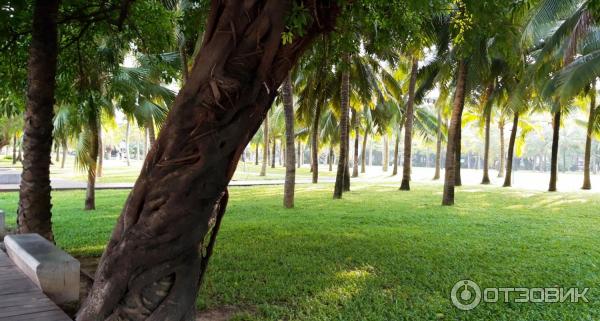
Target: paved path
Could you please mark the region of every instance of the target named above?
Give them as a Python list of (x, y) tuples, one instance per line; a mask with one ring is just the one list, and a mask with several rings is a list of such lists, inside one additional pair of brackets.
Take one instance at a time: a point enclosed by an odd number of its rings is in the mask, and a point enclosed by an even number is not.
[(67, 315), (47, 297), (43, 293), (35, 284), (16, 267), (4, 252), (0, 250), (0, 320), (5, 321), (72, 321)]
[[(63, 180), (53, 180), (51, 184), (53, 190), (86, 190), (86, 183), (82, 182)], [(245, 180), (231, 181), (229, 186), (264, 186), (283, 185), (285, 180), (273, 179), (275, 180)], [(133, 187), (134, 183), (96, 183), (96, 190), (102, 190), (107, 189), (111, 190), (130, 189)], [(19, 184), (0, 184), (0, 192), (12, 192), (19, 191)], [(313, 182), (308, 179), (301, 179), (296, 181), (296, 184), (309, 184)], [(336, 181), (331, 179), (320, 179), (319, 183), (332, 183)]]

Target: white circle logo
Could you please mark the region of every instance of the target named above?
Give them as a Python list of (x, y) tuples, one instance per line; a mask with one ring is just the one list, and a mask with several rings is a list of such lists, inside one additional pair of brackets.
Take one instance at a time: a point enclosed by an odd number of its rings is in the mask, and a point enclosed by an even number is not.
[(468, 311), (473, 309), (478, 306), (481, 301), (481, 291), (479, 286), (474, 282), (470, 280), (461, 280), (454, 285), (451, 292), (451, 299), (453, 304), (459, 309), (464, 311)]

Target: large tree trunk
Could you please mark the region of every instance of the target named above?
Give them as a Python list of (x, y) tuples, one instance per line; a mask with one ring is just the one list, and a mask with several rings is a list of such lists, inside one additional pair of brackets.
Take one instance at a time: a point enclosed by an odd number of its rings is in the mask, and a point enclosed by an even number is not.
[(442, 139), (442, 119), (441, 110), (438, 109), (437, 116), (437, 131), (436, 144), (435, 167), (435, 173), (433, 179), (434, 180), (438, 180), (440, 179), (441, 169), (441, 161)]
[(318, 167), (319, 163), (318, 155), (319, 149), (319, 121), (321, 113), (321, 104), (317, 104), (315, 112), (312, 126), (311, 149), (311, 161), (312, 179), (312, 183), (314, 184), (318, 183), (319, 169)]
[(553, 138), (552, 143), (551, 166), (551, 174), (548, 192), (554, 192), (557, 190), (556, 183), (557, 185), (558, 167), (558, 157), (559, 141), (560, 129), (561, 113), (562, 112), (558, 111), (554, 113), (553, 120)]
[(411, 171), (412, 149), (413, 123), (414, 123), (414, 95), (418, 70), (418, 58), (413, 56), (412, 63), (412, 67), (409, 88), (405, 124), (404, 151), (403, 174), (400, 190), (409, 191), (410, 189)]
[(17, 222), (19, 233), (37, 233), (49, 240), (53, 241), (51, 218), (51, 201), (50, 170), (53, 124), (53, 111), (58, 48), (57, 15), (60, 0), (36, 0), (33, 9), (33, 22), (27, 71), (28, 76), (23, 143), (24, 156), (19, 195), (19, 202)]
[(505, 167), (505, 161), (506, 157), (505, 152), (505, 141), (504, 137), (505, 121), (503, 116), (499, 121), (499, 125), (500, 147), (500, 153), (499, 170), (498, 177), (500, 178), (504, 177)]
[(268, 161), (269, 137), (269, 123), (268, 114), (267, 114), (264, 120), (263, 129), (263, 146), (262, 165), (261, 170), (259, 175), (262, 176), (266, 176), (266, 173)]
[(583, 184), (582, 189), (587, 190), (591, 190), (591, 184), (590, 170), (591, 162), (592, 138), (596, 116), (596, 97), (595, 92), (596, 88), (593, 83), (590, 93), (590, 100), (591, 98), (587, 130), (585, 150), (584, 163), (584, 180)]
[(359, 173), (358, 169), (359, 165), (359, 138), (360, 140), (359, 133), (359, 128), (358, 115), (357, 115), (355, 110), (353, 110), (354, 120), (354, 130), (355, 134), (354, 141), (354, 149), (353, 166), (353, 170), (352, 177), (358, 177)]
[(363, 137), (361, 155), (361, 173), (365, 173), (366, 171), (366, 154), (367, 140), (368, 134), (366, 131)]
[[(349, 102), (349, 71), (342, 71), (341, 90), (341, 104), (340, 129), (340, 148), (338, 158), (338, 164), (333, 199), (341, 199), (345, 186), (346, 172), (348, 153), (347, 149), (348, 145), (348, 134)], [(346, 62), (350, 59), (347, 55), (345, 58)]]
[(130, 158), (130, 126), (131, 128), (129, 119), (127, 119), (126, 127), (125, 140), (125, 153), (127, 167), (131, 165)]
[(519, 116), (517, 112), (514, 112), (513, 125), (511, 133), (509, 140), (508, 152), (506, 160), (506, 168), (505, 179), (503, 187), (510, 187), (512, 183), (512, 171), (515, 145), (518, 128)]
[(103, 167), (104, 151), (104, 147), (102, 135), (102, 129), (101, 124), (99, 119), (97, 137), (98, 148), (97, 165), (96, 176), (98, 177), (102, 177), (103, 175)]
[(454, 98), (452, 114), (450, 123), (450, 127), (448, 130), (448, 137), (445, 167), (445, 178), (442, 205), (449, 206), (454, 204), (456, 166), (460, 166), (460, 163), (456, 164), (457, 142), (457, 138), (456, 137), (459, 133), (461, 125), (461, 117), (465, 99), (466, 87), (467, 64), (464, 60), (460, 60), (457, 72), (457, 81), (456, 90)]
[(95, 210), (95, 188), (97, 173), (97, 167), (99, 163), (99, 157), (101, 157), (99, 154), (101, 144), (100, 143), (100, 127), (99, 118), (94, 118), (89, 125), (90, 136), (91, 138), (90, 146), (89, 155), (91, 162), (88, 166), (88, 174), (86, 192), (85, 205), (84, 210)]
[(382, 169), (383, 173), (388, 171), (389, 159), (389, 142), (388, 135), (386, 132), (383, 137), (383, 144), (382, 163)]
[(284, 189), (284, 197), (283, 202), (285, 208), (294, 208), (295, 178), (296, 169), (295, 166), (295, 148), (294, 144), (295, 140), (294, 123), (293, 88), (290, 74), (289, 73), (282, 87), (282, 95), (285, 117), (285, 140), (286, 144), (285, 151), (286, 155), (285, 160), (286, 171)]
[(61, 168), (63, 168), (64, 170), (66, 160), (68, 153), (68, 148), (67, 141), (68, 140), (64, 139), (62, 141), (62, 152), (63, 152), (61, 164)]
[(392, 176), (393, 176), (397, 175), (398, 171), (399, 153), (400, 133), (401, 129), (397, 130), (395, 137), (396, 136), (394, 147), (393, 167)]
[(485, 124), (485, 135), (484, 152), (483, 173), (482, 184), (486, 185), (490, 184), (489, 171), (489, 160), (490, 138), (491, 114), (491, 108), (488, 109), (486, 105), (492, 94), (494, 90), (494, 84), (493, 82), (488, 86), (483, 103), (484, 110)]
[(214, 0), (203, 41), (188, 81), (178, 95), (157, 140), (152, 147), (101, 260), (90, 295), (78, 315), (77, 321), (118, 320), (156, 320), (175, 321), (192, 320), (194, 316), (194, 303), (213, 248), (228, 198), (227, 187), (245, 147), (259, 127), (276, 96), (277, 90), (299, 57), (317, 33), (332, 27), (335, 3), (327, 1), (322, 2), (304, 1), (303, 5), (314, 18), (302, 37), (295, 37), (292, 44), (283, 45), (281, 36), (286, 26), (286, 17), (293, 3), (289, 0), (221, 1)]

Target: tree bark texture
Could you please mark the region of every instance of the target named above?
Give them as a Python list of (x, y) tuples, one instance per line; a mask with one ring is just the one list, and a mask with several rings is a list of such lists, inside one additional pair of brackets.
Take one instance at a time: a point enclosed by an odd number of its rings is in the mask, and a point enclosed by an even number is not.
[(354, 139), (354, 147), (353, 164), (353, 168), (352, 177), (358, 177), (359, 173), (358, 166), (359, 168), (359, 138), (360, 140), (359, 133), (359, 127), (358, 116), (355, 110), (353, 110), (354, 120), (353, 124), (355, 136)]
[(485, 122), (485, 133), (484, 154), (483, 171), (482, 184), (487, 185), (491, 183), (489, 176), (489, 160), (490, 138), (491, 114), (491, 107), (487, 109), (488, 101), (493, 93), (495, 85), (493, 81), (487, 88), (482, 105), (483, 103)]
[(58, 44), (57, 20), (59, 0), (35, 0), (33, 14), (33, 23), (27, 73), (27, 93), (24, 125), (23, 148), (24, 154), (19, 196), (19, 202), (17, 222), (19, 233), (37, 233), (49, 240), (53, 241), (51, 217), (51, 200), (50, 171), (53, 124), (53, 110), (56, 82), (55, 78), (57, 66)]
[(147, 156), (139, 177), (126, 203), (98, 267), (94, 284), (86, 301), (78, 314), (77, 321), (117, 320), (178, 321), (193, 319), (196, 297), (210, 257), (228, 200), (227, 186), (233, 175), (240, 157), (247, 144), (259, 128), (274, 100), (278, 89), (301, 54), (318, 34), (332, 29), (337, 11), (335, 4), (328, 1), (304, 1), (303, 5), (313, 17), (303, 36), (295, 37), (293, 43), (284, 45), (281, 40), (287, 14), (291, 10), (292, 2), (277, 0), (223, 1), (213, 0), (202, 45), (186, 84), (179, 93), (156, 142)]

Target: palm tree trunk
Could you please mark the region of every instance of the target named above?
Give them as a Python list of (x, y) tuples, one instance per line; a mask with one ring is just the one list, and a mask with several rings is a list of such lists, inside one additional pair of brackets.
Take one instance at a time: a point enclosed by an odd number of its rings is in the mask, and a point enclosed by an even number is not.
[(90, 150), (90, 156), (91, 162), (88, 166), (88, 176), (86, 192), (85, 206), (84, 210), (95, 210), (95, 188), (97, 173), (97, 166), (99, 161), (100, 141), (100, 128), (99, 119), (96, 118), (91, 121), (89, 130), (91, 135)]
[(17, 136), (16, 132), (13, 136), (13, 145), (12, 160), (12, 164), (15, 165), (17, 161)]
[(328, 158), (329, 172), (332, 172), (333, 170), (332, 165), (333, 167), (334, 157), (333, 144), (330, 144), (329, 154)]
[(101, 123), (99, 123), (98, 128), (98, 134), (97, 138), (98, 142), (98, 151), (97, 162), (96, 177), (102, 177), (103, 175), (103, 168), (104, 150), (104, 146), (102, 136), (102, 132)]
[(255, 146), (255, 165), (259, 165), (259, 146), (258, 141)]
[(260, 176), (266, 176), (266, 173), (268, 161), (269, 136), (269, 123), (268, 114), (267, 114), (264, 120), (263, 125), (263, 154), (261, 171), (260, 172)]
[(359, 173), (358, 166), (359, 168), (359, 128), (358, 117), (355, 110), (353, 110), (354, 120), (354, 130), (355, 134), (354, 141), (354, 149), (353, 166), (353, 170), (352, 177), (358, 177)]
[(272, 149), (271, 160), (271, 168), (275, 168), (276, 162), (276, 153), (277, 141), (275, 137), (273, 137)]
[(456, 181), (455, 178), (456, 172), (455, 167), (460, 166), (460, 164), (456, 164), (456, 154), (458, 151), (456, 150), (457, 136), (459, 133), (461, 125), (461, 117), (465, 99), (466, 91), (466, 86), (467, 64), (465, 60), (460, 60), (457, 72), (457, 82), (453, 105), (453, 109), (450, 123), (450, 127), (448, 131), (448, 139), (446, 155), (445, 170), (445, 178), (442, 205), (449, 206), (454, 204), (455, 185)]
[(297, 160), (297, 168), (300, 168), (302, 165), (302, 143), (298, 138)]
[(127, 166), (131, 166), (130, 157), (130, 122), (128, 118), (126, 124), (125, 142), (125, 146), (126, 152), (125, 150), (126, 162)]
[(483, 102), (482, 102), (484, 110), (485, 122), (485, 135), (484, 152), (483, 173), (482, 184), (486, 185), (490, 184), (489, 171), (489, 160), (490, 138), (491, 114), (491, 108), (487, 108), (488, 101), (493, 93), (495, 86), (493, 80), (487, 88)]
[(560, 129), (561, 113), (562, 112), (558, 111), (554, 113), (553, 122), (553, 137), (552, 144), (551, 167), (551, 174), (548, 192), (554, 192), (557, 190), (556, 183), (557, 185), (558, 167), (558, 157), (559, 141)]
[(414, 96), (417, 76), (418, 68), (418, 58), (413, 56), (412, 63), (412, 67), (410, 79), (408, 97), (406, 115), (405, 126), (404, 149), (403, 176), (400, 188), (400, 190), (409, 191), (410, 189), (411, 171), (412, 149), (413, 123), (414, 123)]
[(591, 161), (592, 139), (596, 116), (596, 107), (595, 82), (594, 82), (590, 91), (590, 108), (587, 129), (584, 162), (584, 180), (583, 184), (582, 189), (587, 190), (591, 190), (591, 178), (590, 171)]
[(367, 140), (368, 134), (366, 131), (363, 137), (362, 147), (361, 154), (361, 173), (365, 173), (366, 171), (366, 154)]
[(55, 161), (57, 164), (60, 160), (60, 150), (59, 145), (57, 141), (56, 140), (54, 144), (55, 150)]
[(505, 165), (505, 158), (506, 160), (505, 151), (505, 141), (504, 136), (505, 122), (504, 117), (501, 117), (499, 123), (500, 145), (500, 153), (499, 170), (498, 177), (500, 178), (504, 177)]
[(37, 233), (49, 240), (53, 241), (51, 218), (51, 209), (50, 162), (52, 142), (54, 95), (55, 91), (58, 48), (58, 33), (57, 20), (59, 0), (36, 0), (33, 6), (33, 24), (31, 32), (31, 41), (27, 71), (28, 76), (23, 141), (24, 156), (19, 195), (19, 202), (17, 222), (19, 233)]
[(153, 147), (156, 140), (156, 137), (154, 125), (154, 120), (151, 118), (149, 121), (148, 127), (148, 131), (149, 147), (147, 151), (148, 154), (149, 150), (150, 149)]
[(388, 135), (386, 132), (383, 137), (383, 144), (382, 163), (382, 169), (383, 173), (388, 171), (389, 159), (389, 142)]
[[(456, 166), (455, 167), (455, 186), (462, 186), (461, 170), (462, 164), (462, 128), (460, 123), (459, 125), (456, 132), (455, 141), (456, 139), (455, 146), (455, 162)], [(460, 117), (462, 123), (462, 109), (460, 112)], [(464, 109), (464, 104), (463, 107)]]
[(319, 140), (318, 142), (319, 134), (319, 128), (320, 124), (319, 123), (321, 112), (321, 103), (317, 103), (312, 126), (311, 149), (311, 161), (312, 179), (312, 183), (314, 184), (318, 183), (319, 171), (318, 167), (319, 163), (318, 155), (319, 147)]
[(63, 152), (61, 164), (61, 168), (63, 168), (63, 170), (65, 166), (65, 162), (68, 154), (68, 148), (66, 139), (63, 139), (62, 142), (62, 152)]
[(393, 170), (392, 174), (393, 176), (397, 175), (398, 171), (399, 153), (400, 133), (401, 129), (400, 129), (396, 132), (396, 136), (394, 148), (394, 157)]
[(295, 166), (295, 147), (294, 145), (295, 141), (294, 120), (293, 91), (291, 77), (289, 73), (282, 87), (282, 95), (285, 117), (285, 138), (286, 144), (285, 151), (286, 155), (285, 160), (286, 171), (284, 187), (284, 194), (283, 203), (285, 208), (294, 208), (295, 178), (296, 169)]
[[(346, 168), (348, 164), (347, 159), (348, 133), (349, 103), (349, 71), (342, 71), (341, 90), (341, 105), (340, 128), (340, 148), (338, 158), (338, 165), (333, 198), (341, 200), (345, 185)], [(349, 57), (346, 55), (344, 59), (347, 63), (349, 61)]]
[(441, 110), (438, 109), (437, 116), (437, 131), (436, 144), (435, 167), (435, 173), (433, 179), (434, 180), (438, 180), (440, 179), (441, 169), (441, 162), (442, 136), (442, 121)]
[(516, 138), (517, 133), (518, 129), (519, 116), (517, 112), (514, 113), (512, 132), (509, 139), (508, 154), (506, 160), (506, 168), (505, 179), (503, 187), (510, 187), (512, 183), (512, 172), (514, 153)]

